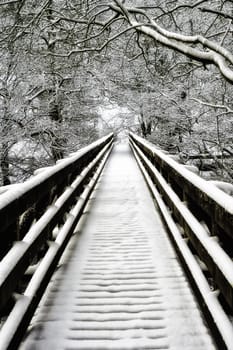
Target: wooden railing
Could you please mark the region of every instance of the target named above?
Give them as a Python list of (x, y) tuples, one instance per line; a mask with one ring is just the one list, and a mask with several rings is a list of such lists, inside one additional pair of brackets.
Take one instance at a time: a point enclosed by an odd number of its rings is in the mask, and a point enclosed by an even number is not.
[(183, 165), (179, 163), (147, 141), (131, 133), (129, 137), (131, 146), (159, 208), (167, 228), (199, 298), (205, 314), (212, 328), (221, 349), (230, 349), (233, 343), (233, 331), (229, 314), (233, 314), (233, 198), (219, 189), (213, 184), (203, 179), (196, 174), (191, 172)]
[(0, 349), (16, 349), (24, 333), (65, 248), (83, 212), (85, 206), (111, 150), (113, 141), (113, 134), (110, 134), (67, 158), (58, 162), (55, 166), (39, 170), (36, 175), (24, 183), (3, 188), (0, 195), (0, 219), (1, 255), (2, 259), (0, 263), (0, 312), (2, 319), (8, 314), (7, 320), (3, 324), (0, 335)]

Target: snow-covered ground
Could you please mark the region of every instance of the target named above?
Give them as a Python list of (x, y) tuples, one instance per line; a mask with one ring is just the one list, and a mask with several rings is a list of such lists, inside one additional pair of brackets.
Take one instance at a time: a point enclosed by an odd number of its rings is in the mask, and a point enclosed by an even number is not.
[(130, 153), (127, 145), (119, 144), (115, 148), (82, 219), (63, 258), (36, 313), (27, 336), (19, 350), (42, 349), (68, 349), (111, 350), (138, 349), (206, 350), (215, 349), (192, 293), (169, 240), (161, 220), (135, 161)]

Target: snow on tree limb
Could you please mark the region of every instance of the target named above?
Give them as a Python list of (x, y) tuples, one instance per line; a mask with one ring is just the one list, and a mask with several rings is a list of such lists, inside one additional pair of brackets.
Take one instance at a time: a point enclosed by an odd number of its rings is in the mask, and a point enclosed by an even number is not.
[(181, 9), (189, 8), (192, 9), (204, 3), (205, 2), (207, 2), (207, 0), (200, 0), (193, 4), (184, 4), (176, 6), (170, 10), (169, 11), (165, 11), (162, 15), (158, 16), (157, 18), (161, 17), (165, 15), (169, 15)]
[(224, 18), (233, 19), (233, 16), (228, 13), (227, 13), (220, 11), (208, 8), (202, 7), (199, 8), (200, 11), (214, 14), (224, 17)]
[(11, 4), (18, 3), (21, 1), (19, 0), (12, 0), (10, 1), (0, 2), (0, 6), (7, 5)]
[(229, 106), (217, 104), (214, 104), (207, 102), (201, 100), (196, 98), (190, 98), (190, 100), (192, 100), (202, 105), (217, 109), (222, 109), (227, 111), (223, 114), (233, 113), (233, 108), (232, 110)]
[[(114, 1), (117, 6), (111, 6), (112, 10), (117, 12), (125, 18), (130, 26), (135, 27), (138, 32), (146, 35), (154, 39), (161, 44), (167, 47), (175, 50), (193, 59), (201, 62), (205, 64), (213, 64), (217, 66), (222, 75), (230, 82), (233, 83), (233, 69), (229, 66), (233, 65), (233, 55), (226, 49), (220, 45), (200, 35), (186, 35), (173, 32), (167, 30), (158, 25), (152, 18), (150, 18), (146, 12), (137, 8), (129, 8), (125, 7), (122, 1), (114, 0)], [(136, 14), (143, 14), (145, 18), (145, 22), (139, 22), (136, 17)], [(199, 44), (203, 45), (203, 50), (190, 46)], [(231, 64), (228, 66), (227, 60)]]

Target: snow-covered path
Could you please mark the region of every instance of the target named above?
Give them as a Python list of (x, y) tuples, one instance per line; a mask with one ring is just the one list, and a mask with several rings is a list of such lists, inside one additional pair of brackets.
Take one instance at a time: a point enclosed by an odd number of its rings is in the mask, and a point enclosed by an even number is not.
[(78, 349), (101, 350), (147, 349), (206, 350), (215, 348), (204, 324), (197, 305), (171, 245), (143, 178), (127, 145), (117, 145), (113, 152), (89, 204), (82, 221), (79, 225), (56, 273), (53, 278), (32, 322), (30, 331), (20, 349), (35, 350), (43, 349), (62, 350)]

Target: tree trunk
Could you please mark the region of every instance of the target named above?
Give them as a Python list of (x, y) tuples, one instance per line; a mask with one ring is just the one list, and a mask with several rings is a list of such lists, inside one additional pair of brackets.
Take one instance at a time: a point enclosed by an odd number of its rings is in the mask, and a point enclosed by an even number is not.
[[(60, 105), (61, 105), (60, 98), (60, 91), (59, 82), (56, 76), (56, 60), (53, 54), (54, 54), (56, 50), (54, 41), (53, 43), (55, 31), (52, 24), (48, 33), (48, 43), (52, 42), (52, 44), (48, 44), (48, 49), (52, 54), (48, 59), (48, 68), (50, 76), (48, 80), (49, 83), (52, 84), (51, 95), (49, 106), (48, 114), (50, 119), (54, 122), (60, 124), (62, 123), (62, 117)], [(51, 152), (53, 156), (54, 162), (64, 157), (64, 139), (63, 135), (54, 133), (52, 132)], [(47, 18), (49, 22), (53, 22), (53, 10), (52, 12), (54, 0), (50, 0), (48, 6), (49, 9)]]
[(3, 152), (1, 153), (3, 153), (0, 160), (0, 165), (2, 177), (2, 184), (3, 186), (8, 185), (11, 183), (9, 175), (9, 168), (10, 162), (9, 164), (8, 149), (8, 144), (4, 144), (6, 143), (2, 144)]

